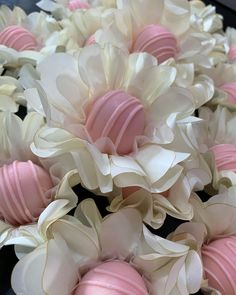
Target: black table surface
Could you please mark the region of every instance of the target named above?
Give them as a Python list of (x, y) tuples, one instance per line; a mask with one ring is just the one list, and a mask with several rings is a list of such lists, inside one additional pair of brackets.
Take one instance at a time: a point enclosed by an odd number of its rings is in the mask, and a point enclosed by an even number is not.
[[(10, 279), (12, 270), (17, 261), (17, 259), (14, 253), (14, 246), (7, 246), (0, 250), (0, 295), (14, 295), (15, 293), (11, 290), (10, 285)], [(216, 6), (218, 12), (224, 16), (224, 26), (227, 27), (227, 26), (236, 27), (236, 0), (219, 0), (215, 1), (211, 0), (206, 0), (203, 2)], [(24, 8), (27, 13), (37, 10), (35, 3), (38, 1), (32, 0), (0, 0), (0, 5), (5, 4), (11, 7), (15, 4)], [(163, 227), (155, 232), (157, 234), (163, 237), (165, 237), (177, 227), (182, 221), (169, 217), (167, 217), (166, 221)], [(101, 210), (103, 214), (105, 214), (104, 210), (106, 203), (104, 198), (94, 196), (89, 192), (80, 187), (77, 187), (76, 190), (80, 192), (80, 195), (83, 195), (86, 197), (93, 197)], [(24, 115), (24, 111), (21, 107), (19, 114), (21, 117)], [(203, 193), (200, 193), (201, 197), (206, 200), (207, 196)], [(200, 291), (196, 294), (202, 294)], [(81, 190), (84, 192), (81, 194)]]

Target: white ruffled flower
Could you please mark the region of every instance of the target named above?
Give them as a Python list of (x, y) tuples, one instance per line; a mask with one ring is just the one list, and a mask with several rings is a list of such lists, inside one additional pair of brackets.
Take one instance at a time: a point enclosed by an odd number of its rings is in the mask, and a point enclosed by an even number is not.
[[(36, 113), (29, 113), (23, 121), (15, 115), (10, 113), (1, 112), (0, 115), (1, 128), (0, 133), (0, 172), (1, 176), (0, 189), (0, 248), (5, 245), (10, 244), (14, 244), (25, 245), (31, 247), (36, 246), (39, 234), (36, 234), (38, 227), (36, 223), (39, 218), (41, 224), (39, 229), (46, 227), (57, 218), (63, 216), (76, 206), (77, 198), (71, 189), (77, 182), (76, 171), (66, 171), (67, 159), (64, 159), (65, 163), (61, 166), (57, 164), (57, 161), (46, 162), (42, 161), (31, 152), (30, 147), (36, 132), (40, 128), (44, 125), (44, 120), (42, 116)], [(26, 177), (31, 178), (29, 182)]]
[[(108, 262), (118, 262), (127, 264), (139, 273), (143, 280), (142, 288), (138, 288), (138, 284), (133, 285), (127, 277), (126, 281), (130, 283), (128, 287), (136, 293), (138, 289), (141, 294), (167, 295), (171, 294), (186, 295), (197, 292), (200, 286), (202, 278), (202, 266), (199, 255), (195, 251), (196, 244), (193, 240), (189, 243), (179, 237), (173, 241), (164, 239), (158, 236), (151, 234), (145, 226), (143, 227), (141, 217), (137, 211), (131, 208), (123, 209), (102, 219), (95, 205), (91, 200), (87, 199), (80, 204), (75, 213), (75, 217), (66, 217), (58, 220), (50, 226), (51, 239), (21, 259), (15, 267), (12, 277), (12, 286), (16, 294), (26, 295), (31, 294), (46, 294), (71, 295), (75, 290), (85, 275), (95, 267), (103, 265)], [(109, 290), (109, 284), (104, 285), (102, 280), (100, 286), (104, 286), (105, 290)], [(120, 285), (113, 284), (114, 289)], [(122, 272), (119, 277), (126, 276)]]
[(17, 112), (20, 103), (24, 103), (24, 100), (23, 89), (18, 80), (13, 77), (5, 75), (4, 76), (0, 76), (0, 112), (3, 111)]
[(236, 61), (236, 29), (234, 28), (228, 27), (226, 30), (226, 35), (228, 43), (229, 48), (228, 55), (228, 61), (232, 63), (235, 63)]
[(16, 7), (12, 10), (5, 6), (0, 6), (0, 14), (1, 18), (0, 23), (0, 61), (5, 67), (14, 68), (28, 62), (35, 63), (44, 58), (44, 56), (55, 51), (56, 49), (54, 45), (50, 43), (50, 39), (54, 32), (60, 29), (58, 23), (50, 16), (42, 12), (33, 12), (27, 16), (20, 8)]
[(214, 112), (207, 107), (201, 108), (199, 114), (200, 118), (204, 119), (206, 125), (202, 132), (201, 140), (207, 147), (209, 151), (205, 156), (209, 164), (212, 171), (213, 176), (213, 180), (212, 185), (214, 189), (218, 190), (221, 185), (229, 187), (236, 184), (236, 136), (234, 127), (236, 123), (236, 112), (231, 112), (226, 108), (219, 106)]
[[(175, 58), (178, 63), (193, 63), (199, 67), (205, 67), (209, 68), (218, 63), (227, 59), (226, 54), (226, 40), (223, 34), (219, 34), (218, 31), (223, 24), (219, 22), (218, 17), (213, 13), (209, 7), (204, 8), (202, 3), (200, 11), (198, 5), (194, 6), (195, 1), (192, 5), (186, 0), (177, 1), (175, 0), (139, 0), (135, 1), (131, 0), (117, 1), (117, 9), (106, 10), (103, 15), (103, 28), (95, 34), (95, 38), (98, 43), (104, 43), (108, 42), (132, 52), (147, 52), (155, 56), (160, 63), (170, 58)], [(211, 34), (215, 29), (217, 33)]]
[[(157, 59), (145, 53), (136, 53), (129, 55), (121, 50), (108, 45), (102, 48), (97, 45), (92, 45), (82, 49), (78, 59), (67, 54), (57, 54), (48, 58), (37, 68), (41, 78), (38, 96), (35, 89), (28, 89), (25, 93), (27, 100), (35, 103), (36, 110), (42, 102), (49, 126), (43, 127), (36, 135), (32, 146), (33, 152), (39, 156), (48, 158), (67, 154), (74, 162), (72, 169), (77, 168), (83, 185), (90, 190), (100, 189), (102, 193), (112, 192), (114, 186), (121, 187), (138, 186), (154, 193), (162, 192), (171, 188), (180, 176), (183, 169), (181, 164), (190, 154), (167, 149), (164, 145), (172, 142), (175, 136), (174, 131), (175, 121), (186, 119), (195, 111), (199, 96), (203, 102), (211, 93), (212, 85), (201, 81), (195, 83), (194, 79), (187, 79), (181, 78), (184, 71), (177, 70), (173, 67), (165, 65), (157, 65)], [(104, 111), (97, 115), (101, 104)], [(117, 120), (122, 112), (122, 121)], [(182, 82), (186, 87), (179, 87)], [(95, 117), (98, 123), (94, 123)]]
[(224, 63), (222, 63), (213, 68), (204, 70), (204, 73), (208, 76), (214, 81), (215, 89), (215, 93), (213, 98), (210, 102), (210, 105), (215, 106), (222, 105), (220, 106), (226, 107), (235, 112), (236, 108), (236, 64)]
[(198, 251), (202, 258), (204, 266), (204, 277), (205, 279), (202, 283), (202, 291), (204, 294), (219, 295), (224, 295), (233, 294), (231, 290), (235, 290), (235, 269), (229, 261), (235, 261), (235, 243), (236, 239), (235, 235), (236, 231), (235, 221), (236, 215), (236, 200), (235, 196), (236, 192), (236, 187), (234, 186), (223, 190), (220, 194), (210, 198), (207, 202), (203, 202), (196, 195), (190, 199), (194, 209), (194, 216), (192, 222), (182, 224), (177, 228), (175, 232), (170, 235), (173, 240), (176, 235), (192, 235), (198, 243)]
[(71, 13), (70, 17), (62, 19), (59, 23), (62, 29), (59, 31), (54, 33), (51, 39), (51, 43), (60, 48), (64, 51), (74, 55), (78, 55), (81, 48), (90, 44), (95, 43), (94, 35), (97, 30), (101, 28), (101, 16), (104, 8), (100, 7), (98, 8), (92, 8), (85, 10), (81, 10)]
[(66, 17), (70, 17), (73, 12), (76, 11), (83, 11), (91, 9), (89, 8), (105, 7), (103, 8), (115, 7), (116, 5), (116, 0), (40, 0), (37, 4), (40, 8), (46, 11), (51, 13), (58, 19), (62, 19)]

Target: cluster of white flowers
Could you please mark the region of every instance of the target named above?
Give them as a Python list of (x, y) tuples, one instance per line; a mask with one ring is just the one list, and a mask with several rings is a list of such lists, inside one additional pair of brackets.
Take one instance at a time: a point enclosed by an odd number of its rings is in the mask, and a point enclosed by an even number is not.
[[(89, 295), (93, 294), (162, 295), (182, 295), (195, 294), (200, 288), (204, 294), (236, 295), (235, 267), (236, 253), (236, 127), (236, 30), (229, 28), (224, 33), (221, 15), (217, 14), (214, 7), (196, 0), (42, 0), (37, 5), (43, 10), (26, 15), (18, 6), (11, 10), (5, 6), (0, 6), (0, 237), (0, 246), (15, 245), (15, 251), (19, 261), (12, 272), (12, 287), (17, 295)], [(163, 226), (167, 215), (186, 221), (166, 238), (152, 234), (150, 228), (157, 230)], [(73, 188), (78, 185), (97, 195), (97, 200), (107, 198), (107, 214), (103, 219), (94, 201)], [(203, 202), (200, 191), (210, 196), (208, 202)], [(26, 113), (24, 119), (22, 113), (23, 108)]]

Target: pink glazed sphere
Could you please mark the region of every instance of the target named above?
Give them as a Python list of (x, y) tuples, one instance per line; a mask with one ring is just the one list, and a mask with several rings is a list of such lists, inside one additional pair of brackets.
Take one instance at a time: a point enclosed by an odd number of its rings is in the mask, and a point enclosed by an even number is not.
[(111, 261), (109, 262), (105, 262), (91, 270), (83, 277), (78, 286), (74, 294), (75, 295), (135, 295), (149, 295), (144, 282), (140, 274), (132, 267), (128, 263), (120, 261)]
[(12, 164), (4, 166), (0, 168), (0, 218), (12, 225), (16, 226), (29, 223), (35, 222), (41, 213), (51, 201), (51, 195), (47, 193), (53, 186), (50, 176), (43, 168), (31, 162), (32, 161), (22, 162), (14, 161)]
[(202, 248), (202, 257), (204, 268), (205, 273), (205, 277), (208, 281), (209, 286), (216, 289), (220, 291), (222, 295), (236, 295), (236, 237), (230, 236), (230, 237), (219, 239), (212, 242), (208, 245), (204, 245)]

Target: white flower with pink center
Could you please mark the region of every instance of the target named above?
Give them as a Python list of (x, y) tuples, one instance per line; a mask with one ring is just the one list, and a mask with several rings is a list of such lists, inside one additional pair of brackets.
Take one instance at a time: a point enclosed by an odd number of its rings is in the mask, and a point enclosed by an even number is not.
[[(142, 219), (138, 211), (132, 208), (123, 209), (116, 213), (108, 215), (103, 220), (92, 199), (87, 199), (80, 204), (75, 213), (75, 217), (63, 218), (59, 219), (49, 226), (51, 238), (19, 261), (13, 270), (12, 279), (12, 286), (15, 292), (22, 295), (31, 294), (37, 285), (38, 294), (79, 295), (86, 294), (137, 294), (142, 295), (155, 294), (176, 294), (187, 295), (197, 292), (200, 287), (202, 276), (202, 266), (200, 257), (195, 250), (197, 243), (194, 239), (190, 240), (179, 237), (174, 240), (168, 240), (152, 234), (142, 223)], [(30, 283), (33, 279), (34, 285)], [(64, 271), (60, 271), (62, 266)]]
[[(166, 149), (164, 145), (173, 141), (175, 121), (186, 119), (193, 113), (196, 107), (196, 98), (207, 100), (212, 96), (212, 87), (208, 80), (186, 82), (177, 76), (177, 72), (174, 67), (165, 65), (157, 65), (157, 60), (152, 56), (145, 53), (136, 53), (129, 55), (121, 50), (108, 45), (103, 48), (98, 45), (92, 45), (82, 49), (78, 58), (65, 54), (57, 54), (47, 59), (37, 67), (41, 79), (39, 83), (39, 96), (35, 91), (30, 89), (25, 92), (28, 100), (35, 102), (35, 110), (42, 103), (49, 124), (40, 130), (37, 134), (32, 148), (34, 153), (41, 157), (50, 157), (68, 155), (73, 161), (72, 169), (78, 169), (82, 184), (90, 190), (98, 189), (103, 193), (108, 193), (113, 191), (115, 187), (138, 186), (152, 192), (162, 192), (168, 190), (178, 179), (183, 169), (180, 164), (190, 155), (180, 151), (176, 153), (175, 149)], [(181, 76), (184, 71), (193, 71), (192, 65), (178, 68)]]
[(207, 202), (203, 202), (196, 196), (190, 200), (194, 209), (194, 216), (192, 221), (181, 225), (177, 228), (175, 232), (170, 235), (173, 240), (175, 236), (189, 236), (198, 241), (198, 245), (197, 250), (201, 257), (204, 269), (201, 291), (205, 294), (213, 294), (222, 295), (235, 294), (236, 288), (235, 276), (236, 274), (235, 264), (236, 258), (236, 253), (235, 249), (236, 245), (236, 238), (235, 234), (236, 230), (235, 226), (236, 208), (236, 200), (235, 195), (236, 191), (236, 187), (233, 186), (228, 189), (224, 189), (221, 193), (210, 198)]
[(221, 185), (228, 187), (236, 184), (236, 149), (235, 130), (234, 126), (236, 122), (236, 112), (231, 112), (226, 108), (219, 106), (214, 112), (208, 108), (205, 107), (200, 110), (199, 114), (201, 118), (205, 120), (206, 127), (204, 132), (202, 134), (202, 139), (208, 148), (209, 152), (206, 154), (206, 158), (209, 164), (213, 174), (213, 182), (212, 184), (214, 189), (219, 189)]
[(192, 3), (186, 0), (177, 1), (149, 0), (141, 0), (135, 1), (131, 0), (117, 1), (117, 9), (110, 10), (106, 10), (103, 15), (102, 29), (95, 33), (95, 40), (99, 43), (104, 44), (108, 42), (114, 45), (132, 52), (146, 52), (156, 57), (160, 64), (173, 57), (178, 63), (193, 63), (199, 67), (211, 67), (216, 64), (227, 59), (225, 45), (227, 42), (225, 37), (219, 32), (222, 27), (222, 22), (212, 9), (203, 4), (199, 6), (199, 1), (192, 1)]
[[(0, 119), (2, 128), (0, 132), (0, 248), (5, 245), (14, 244), (31, 247), (36, 247), (38, 242), (45, 238), (44, 232), (44, 228), (54, 220), (64, 215), (75, 206), (77, 202), (77, 198), (71, 189), (70, 185), (76, 184), (76, 172), (66, 170), (66, 166), (61, 167), (55, 162), (42, 161), (31, 152), (30, 145), (37, 130), (44, 125), (44, 118), (40, 115), (33, 112), (28, 114), (23, 121), (15, 115), (9, 113), (1, 112)], [(74, 176), (74, 180), (70, 182), (71, 176)], [(39, 226), (37, 223), (39, 219)]]
[(28, 15), (26, 15), (24, 11), (17, 7), (11, 10), (6, 6), (0, 6), (0, 13), (1, 18), (0, 23), (0, 56), (3, 61), (4, 59), (4, 67), (11, 69), (22, 65), (25, 63), (29, 62), (35, 65), (42, 58), (49, 53), (55, 51), (55, 47), (50, 42), (51, 35), (61, 29), (55, 19), (43, 12), (34, 12)]
[(203, 73), (212, 79), (214, 83), (215, 89), (214, 97), (213, 98), (210, 102), (210, 104), (214, 107), (220, 105), (226, 107), (232, 111), (236, 111), (236, 64), (228, 63), (222, 63), (213, 68), (209, 69), (205, 69), (204, 68)]

